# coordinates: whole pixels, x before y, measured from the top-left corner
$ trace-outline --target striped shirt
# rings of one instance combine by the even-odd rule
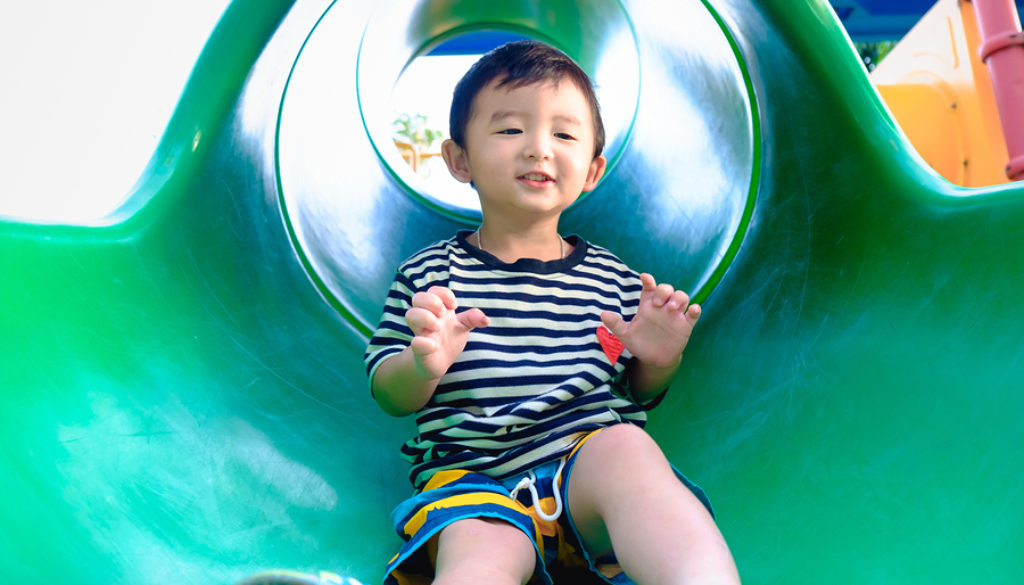
[[[451,239],[433,244],[402,263],[388,295],[380,324],[366,349],[365,362],[370,379],[382,361],[406,348],[413,336],[404,317],[414,294],[436,285],[450,287],[458,300],[460,311],[476,306],[490,318],[490,326],[471,331],[466,347],[441,380],[431,399],[417,414],[418,433],[402,446],[402,456],[412,464],[411,481],[418,490],[438,470],[461,469],[476,471],[500,479],[521,474],[542,463],[568,453],[582,434],[623,421],[644,426],[648,405],[640,406],[630,398],[625,373],[632,356],[606,330],[599,336],[600,314],[607,309],[628,319],[635,314],[642,288],[638,275],[607,250],[572,236],[568,239],[576,248],[563,260],[545,262],[524,258],[510,265],[467,243],[468,232],[461,232]]]

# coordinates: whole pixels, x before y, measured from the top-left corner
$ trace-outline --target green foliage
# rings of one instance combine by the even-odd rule
[[[896,45],[898,41],[883,41],[879,42],[862,42],[854,43],[864,64],[868,71],[872,71],[881,61]]]
[[[411,115],[404,113],[394,120],[393,125],[395,135],[403,138],[408,142],[421,150],[428,148],[435,142],[443,137],[443,132],[438,130],[427,127],[427,116],[420,114]]]

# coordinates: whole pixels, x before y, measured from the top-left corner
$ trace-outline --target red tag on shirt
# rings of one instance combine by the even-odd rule
[[[622,343],[611,331],[601,324],[597,329],[597,336],[600,344],[605,354],[613,364],[616,363],[624,348]]]

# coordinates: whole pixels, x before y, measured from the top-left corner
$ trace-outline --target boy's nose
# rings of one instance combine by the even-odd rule
[[[550,138],[540,133],[533,135],[524,148],[524,156],[529,159],[547,160],[552,157],[551,142]]]

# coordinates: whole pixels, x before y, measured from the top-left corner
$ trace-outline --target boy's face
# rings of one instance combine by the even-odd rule
[[[573,203],[582,192],[592,190],[602,176],[606,164],[603,156],[594,157],[593,116],[584,95],[572,82],[542,82],[511,89],[495,87],[497,82],[493,81],[476,94],[465,132],[465,149],[448,140],[441,149],[452,176],[463,182],[473,182],[478,192],[484,217],[493,214],[525,220],[556,216]]]

